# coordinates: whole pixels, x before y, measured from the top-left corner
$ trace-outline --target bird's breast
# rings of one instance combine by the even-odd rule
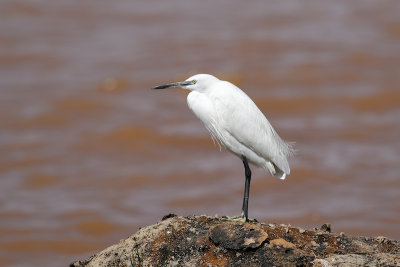
[[[192,91],[187,98],[187,102],[189,107],[196,116],[202,121],[204,125],[213,137],[222,142],[223,142],[222,131],[221,125],[218,119],[218,113],[216,109],[215,104],[212,99],[207,95],[203,93]]]
[[[206,124],[211,123],[215,116],[215,108],[210,98],[206,95],[205,94],[194,91],[189,94],[187,98],[187,102],[189,107],[192,111],[202,122]]]

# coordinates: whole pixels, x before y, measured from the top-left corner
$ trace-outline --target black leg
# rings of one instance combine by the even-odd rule
[[[251,177],[251,172],[250,168],[248,164],[247,158],[244,156],[242,156],[242,160],[244,165],[245,171],[245,186],[243,202],[242,211],[242,216],[246,219],[244,220],[248,221],[248,207],[249,193]]]

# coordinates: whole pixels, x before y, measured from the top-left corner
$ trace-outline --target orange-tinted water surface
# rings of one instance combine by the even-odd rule
[[[59,266],[83,258],[133,233],[140,227],[155,223],[167,213],[183,214],[236,215],[240,213],[244,181],[244,169],[239,159],[214,145],[206,130],[186,106],[186,92],[178,89],[151,91],[151,87],[165,83],[183,80],[196,73],[210,73],[237,84],[254,100],[284,139],[296,142],[297,155],[290,159],[292,173],[283,181],[270,176],[264,171],[253,167],[249,212],[250,216],[264,222],[288,223],[310,229],[330,221],[333,231],[370,236],[379,235],[400,239],[400,7],[399,1],[273,1],[165,1],[25,1],[3,0],[0,7],[0,266]]]

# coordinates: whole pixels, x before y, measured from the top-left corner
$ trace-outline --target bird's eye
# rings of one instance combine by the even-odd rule
[[[196,84],[197,82],[197,80],[192,80],[192,84]]]

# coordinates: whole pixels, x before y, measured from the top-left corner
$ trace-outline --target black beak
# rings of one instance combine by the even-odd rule
[[[180,87],[190,85],[194,84],[193,83],[192,81],[182,81],[184,82],[179,82],[167,84],[158,86],[152,88],[150,88],[154,90],[155,89],[165,89],[175,87]]]

